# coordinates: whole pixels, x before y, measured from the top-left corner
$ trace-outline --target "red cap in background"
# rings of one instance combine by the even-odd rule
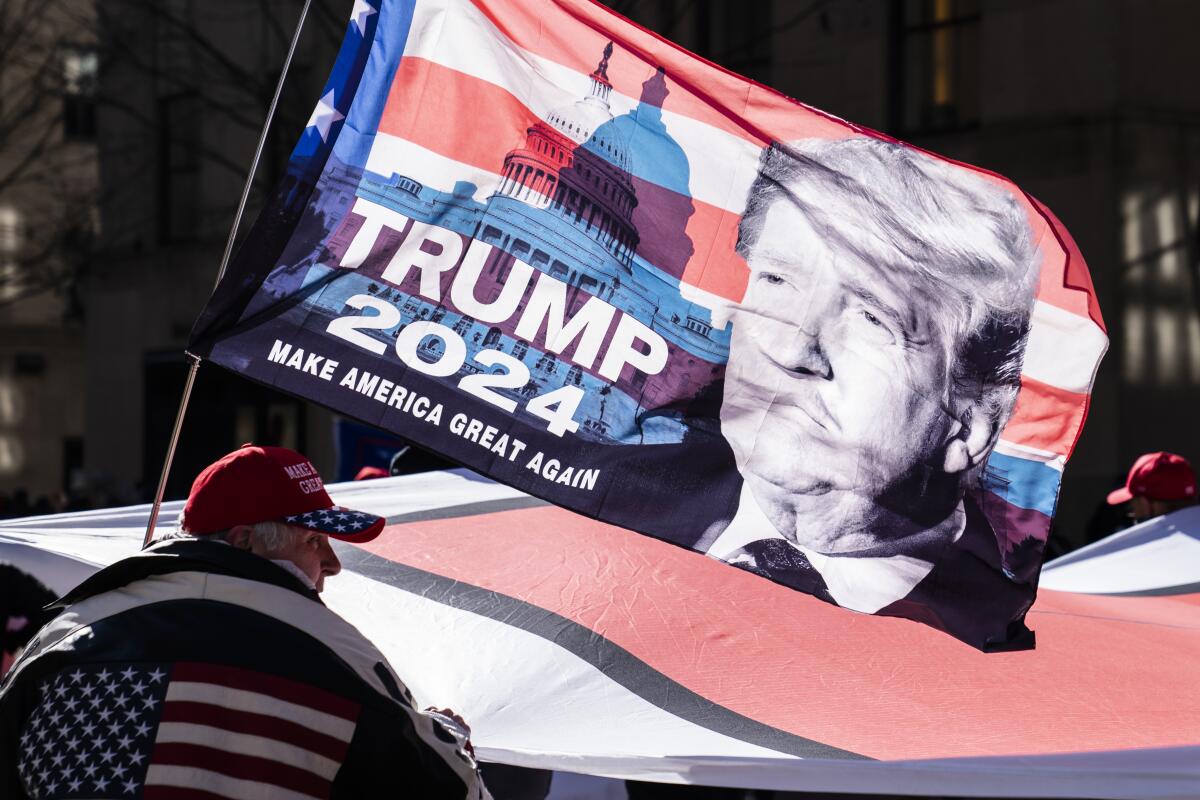
[[[1125,486],[1110,493],[1106,501],[1112,505],[1124,503],[1136,496],[1161,501],[1195,500],[1197,491],[1195,475],[1189,462],[1180,455],[1164,452],[1143,454],[1135,462],[1128,475]]]
[[[383,468],[375,466],[363,466],[354,477],[355,481],[369,480],[378,478],[389,477],[389,471]]]
[[[195,536],[227,530],[237,525],[250,525],[266,521],[276,521],[321,532],[350,542],[365,542],[377,538],[384,525],[384,518],[334,505],[316,469],[304,455],[286,448],[258,446],[247,444],[206,467],[195,479],[183,511],[182,528]]]

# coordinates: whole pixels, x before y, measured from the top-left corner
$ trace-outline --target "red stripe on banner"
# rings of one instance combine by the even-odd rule
[[[1043,592],[1029,619],[1039,639],[1035,653],[982,653],[932,629],[906,620],[860,614],[839,608],[695,553],[549,506],[394,526],[364,548],[377,555],[525,601],[584,625],[687,688],[724,707],[796,735],[877,759],[911,759],[1192,745],[1199,726],[1200,684],[1178,664],[1200,635],[1194,605],[1163,597],[1111,598]]]
[[[264,694],[289,702],[303,705],[354,722],[360,709],[358,704],[310,685],[275,676],[228,666],[211,664],[178,662],[173,669],[169,680],[212,683],[236,689]]]
[[[218,773],[236,779],[258,782],[320,798],[329,798],[331,791],[331,782],[311,772],[276,760],[242,754],[229,750],[185,743],[157,743],[150,760],[151,765],[190,767]]]
[[[1020,391],[1017,396],[1012,415],[1005,427],[1002,434],[1005,441],[1060,455],[1069,455],[1072,450],[1083,420],[1088,395],[1067,391],[1022,375]]]
[[[767,141],[803,138],[842,138],[852,134],[853,128],[841,120],[788,99],[780,93],[728,71],[594,3],[562,0],[552,4],[531,4],[515,0],[471,0],[514,46],[587,76],[595,69],[607,43],[614,40],[620,49],[610,60],[607,73],[614,91],[631,98],[640,97],[642,85],[659,66],[665,68],[668,92],[661,107],[763,146]]]
[[[164,705],[162,722],[180,722],[206,725],[233,732],[261,736],[294,745],[340,762],[345,756],[349,743],[290,721],[284,718],[231,709],[204,703],[188,701],[170,701]]]

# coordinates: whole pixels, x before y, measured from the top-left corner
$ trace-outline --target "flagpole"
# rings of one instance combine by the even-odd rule
[[[305,0],[285,58],[278,82],[265,119],[222,256],[214,286],[218,285],[226,272],[257,169],[275,111],[312,1]],[[143,540],[143,548],[151,541],[165,492],[167,482],[201,358],[188,353],[187,357],[191,362],[176,417]]]

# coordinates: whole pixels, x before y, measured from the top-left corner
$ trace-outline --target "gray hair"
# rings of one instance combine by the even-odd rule
[[[251,539],[267,550],[278,550],[290,543],[299,534],[285,525],[273,520],[252,524]],[[158,539],[158,541],[177,539],[207,539],[228,542],[230,530],[225,530],[207,534],[194,534],[181,527]]]
[[[997,427],[1006,423],[1020,385],[1021,365],[1041,258],[1024,208],[1010,191],[970,170],[933,157],[907,146],[870,137],[835,140],[803,140],[789,144],[775,143],[761,152],[759,171],[740,222],[737,252],[749,261],[761,233],[766,210],[779,199],[788,199],[805,215],[815,232],[835,249],[851,252],[863,261],[911,274],[917,287],[931,297],[946,299],[945,307],[954,316],[949,334],[955,345],[949,378],[952,396],[979,399]]]

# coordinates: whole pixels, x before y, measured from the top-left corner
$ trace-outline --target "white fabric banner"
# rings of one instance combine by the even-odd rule
[[[376,543],[339,549],[346,570],[327,584],[326,602],[378,645],[422,703],[452,707],[471,723],[478,753],[487,760],[617,778],[807,791],[1021,797],[1196,798],[1200,793],[1200,614],[1200,511],[1188,510],[1133,528],[1046,566],[1040,599],[1028,615],[1039,645],[1030,651],[985,655],[921,624],[854,613],[725,568],[710,559],[552,507],[463,470],[331,486],[334,502],[388,516],[389,526]],[[142,506],[0,522],[0,560],[16,563],[61,593],[96,569],[137,551],[149,508]],[[160,518],[163,531],[171,529],[181,504],[169,503]]]

